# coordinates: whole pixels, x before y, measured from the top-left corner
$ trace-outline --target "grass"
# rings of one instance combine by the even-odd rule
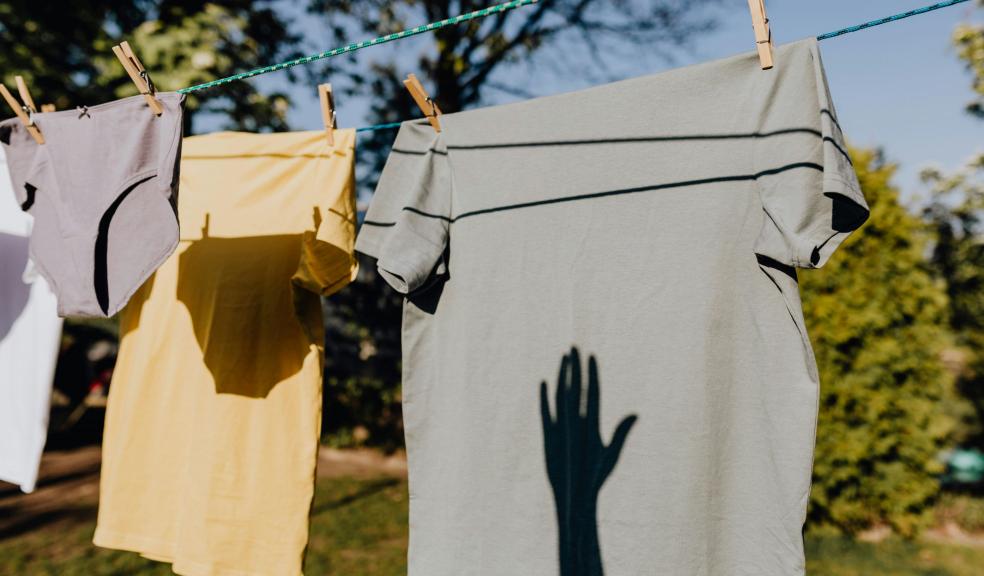
[[[320,481],[312,516],[311,538],[306,561],[306,575],[311,576],[398,576],[406,573],[405,559],[407,515],[406,483],[402,480],[380,478],[376,479],[328,479]],[[171,574],[168,566],[145,560],[135,554],[98,549],[90,544],[97,511],[92,503],[59,512],[59,518],[44,527],[0,541],[0,574],[42,576],[160,576]],[[984,563],[984,549],[922,542],[909,542],[893,539],[877,544],[862,543],[835,537],[812,537],[807,540],[808,574],[814,576],[978,576]]]
[[[407,540],[406,529],[408,521],[406,484],[403,480],[383,478],[370,480],[336,479],[320,481],[313,509],[309,548],[306,559],[306,574],[310,576],[332,575],[359,576],[397,575],[406,573],[405,553]],[[136,554],[95,548],[91,543],[96,517],[96,505],[91,503],[58,513],[60,518],[39,529],[0,541],[0,576],[163,576],[172,574],[169,566],[144,559]]]
[[[876,544],[859,542],[844,538],[824,537],[820,538],[808,538],[806,542],[807,570],[808,575],[840,576],[980,576],[984,562],[984,549],[956,545],[915,542],[892,539]]]

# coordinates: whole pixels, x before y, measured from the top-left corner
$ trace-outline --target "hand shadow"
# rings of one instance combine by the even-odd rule
[[[582,384],[580,357],[577,348],[572,348],[569,355],[564,356],[561,363],[556,392],[556,420],[551,416],[546,381],[540,384],[540,401],[547,469],[555,499],[559,539],[560,576],[603,576],[603,570],[597,524],[597,501],[601,487],[614,469],[628,435],[637,418],[634,414],[624,418],[617,427],[608,446],[603,445],[600,433],[600,387],[597,364],[593,355],[588,360],[588,385],[585,399]]]

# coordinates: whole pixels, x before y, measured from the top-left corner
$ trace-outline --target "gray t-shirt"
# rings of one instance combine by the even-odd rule
[[[818,378],[801,311],[795,268],[818,268],[868,214],[829,96],[816,42],[812,39],[777,48],[775,70],[762,71],[753,53],[572,93],[441,117],[441,135],[421,121],[403,124],[357,242],[357,249],[378,259],[379,271],[395,289],[408,294],[403,321],[404,412],[410,473],[410,576],[519,575],[801,575],[805,568],[801,534],[807,506],[817,416]]]

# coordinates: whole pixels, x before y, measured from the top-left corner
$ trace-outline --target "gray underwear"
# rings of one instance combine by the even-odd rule
[[[153,115],[141,95],[91,107],[34,115],[35,121],[44,136],[45,144],[38,147],[22,187],[14,181],[22,207],[36,218],[31,239],[31,256],[57,296],[60,316],[112,316],[120,310],[143,282],[162,264],[178,244],[179,232],[176,207],[184,96],[175,92],[157,94],[165,112],[159,117]]]

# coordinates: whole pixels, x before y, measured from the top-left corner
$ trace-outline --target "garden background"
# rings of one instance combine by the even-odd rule
[[[979,574],[984,562],[984,480],[984,392],[984,101],[984,3],[974,2],[822,43],[835,102],[847,134],[854,138],[851,153],[872,212],[869,222],[849,239],[824,269],[800,274],[805,313],[822,378],[819,430],[807,529],[810,574]],[[186,135],[220,130],[273,131],[321,128],[316,84],[333,83],[341,128],[396,121],[420,115],[400,82],[407,72],[416,72],[446,113],[545,95],[754,49],[746,4],[719,0],[542,0],[536,5],[391,44],[192,94],[187,101]],[[134,94],[134,88],[110,48],[129,39],[160,90],[171,90],[484,7],[483,0],[278,0],[272,1],[80,0],[69,3],[0,0],[0,79],[9,86],[22,74],[37,101],[68,109]],[[310,574],[378,575],[403,574],[406,537],[406,487],[400,402],[400,300],[364,262],[358,281],[324,303],[327,330],[322,463],[307,566]],[[28,497],[0,484],[0,574],[166,574],[169,570],[132,555],[98,550],[90,545],[96,505],[102,411],[115,357],[116,323],[67,321],[56,383],[51,435],[40,490]],[[772,0],[768,6],[777,43],[920,6],[925,1],[829,1],[813,7],[789,0]],[[395,133],[381,130],[358,137],[360,204],[364,208]]]

